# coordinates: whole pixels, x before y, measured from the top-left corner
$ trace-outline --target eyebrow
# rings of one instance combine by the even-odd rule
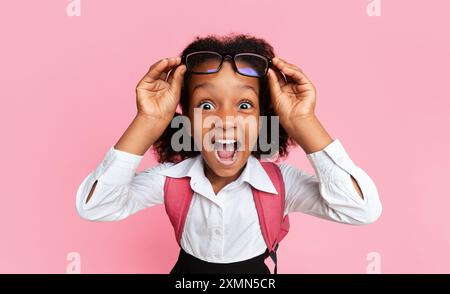
[[[194,93],[197,88],[210,88],[214,89],[215,87],[215,85],[211,83],[207,82],[203,82],[205,83],[201,83],[194,86],[192,90],[192,93]],[[249,89],[253,91],[258,95],[258,94],[254,87],[246,84],[240,84],[238,87],[242,89]]]

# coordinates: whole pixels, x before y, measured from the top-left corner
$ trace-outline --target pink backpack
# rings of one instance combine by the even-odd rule
[[[277,190],[278,195],[274,195],[269,193],[252,188],[253,196],[263,237],[268,249],[269,255],[275,264],[274,273],[277,274],[277,261],[276,252],[280,241],[285,237],[289,230],[289,219],[287,215],[284,218],[285,198],[285,189],[283,179],[279,167],[275,164],[271,162],[260,162]],[[190,177],[176,178],[166,177],[164,188],[164,197],[165,209],[174,228],[176,240],[180,244],[182,234],[187,214],[189,209],[193,194],[190,184]]]

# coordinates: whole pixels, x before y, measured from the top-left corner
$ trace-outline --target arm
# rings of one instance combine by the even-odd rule
[[[346,152],[339,140],[336,139],[322,150],[311,153],[307,156],[315,171],[315,177],[293,166],[286,164],[280,164],[286,190],[286,203],[285,214],[292,212],[301,212],[329,220],[356,225],[367,224],[375,222],[381,214],[382,208],[377,189],[373,181],[362,169],[355,165]],[[355,178],[361,188],[364,199],[359,194],[354,188],[350,175]]]
[[[303,117],[294,122],[293,123],[288,132],[293,139],[300,145],[307,155],[319,151],[323,149],[333,141],[333,140],[315,115],[310,115],[312,116]],[[359,197],[364,198],[364,196],[358,183],[352,175],[348,174],[351,180],[353,187],[359,196]]]
[[[321,150],[333,141],[331,137],[320,122],[315,114],[314,110],[316,102],[316,90],[314,86],[300,68],[293,64],[287,62],[280,58],[275,57],[273,60],[274,65],[288,77],[285,83],[272,68],[268,73],[270,90],[273,104],[276,112],[279,115],[281,123],[290,136],[302,147],[306,154],[309,154]],[[349,175],[352,182],[353,187],[360,197],[364,197],[359,185],[352,175]]]
[[[269,81],[273,105],[282,125],[289,135],[306,153],[316,172],[316,178],[293,168],[285,168],[287,185],[287,189],[291,190],[287,195],[287,211],[301,211],[337,221],[355,224],[368,223],[375,221],[381,213],[381,205],[375,185],[365,172],[354,164],[348,156],[339,141],[334,141],[319,121],[314,111],[316,100],[316,89],[300,68],[279,58],[273,58],[274,65],[287,76],[286,82],[279,78],[274,70],[269,70]]]
[[[90,219],[101,219],[98,213],[103,214],[110,210],[116,210],[112,216],[108,215],[105,220],[124,218],[128,215],[148,205],[160,202],[161,195],[150,195],[150,201],[145,201],[138,196],[134,197],[134,191],[141,189],[142,179],[148,179],[148,173],[138,175],[134,178],[135,172],[143,156],[150,146],[158,139],[170,122],[174,114],[179,101],[185,66],[180,64],[181,60],[178,56],[177,58],[165,58],[152,65],[146,74],[137,85],[136,90],[137,115],[119,140],[108,152],[102,163],[98,166],[96,170],[87,177],[80,186],[77,192],[77,209],[82,217]],[[104,204],[114,204],[104,206],[92,205],[94,195],[97,195],[97,205],[108,198],[110,200]],[[150,174],[154,179],[155,185],[153,189],[159,189],[161,180],[155,174]],[[92,211],[105,209],[96,213],[87,213],[89,207]],[[84,199],[83,203],[79,203],[80,199]]]
[[[123,160],[129,162],[130,172],[134,173],[144,154],[153,143],[157,140],[164,130],[165,125],[158,122],[151,118],[149,118],[139,115],[137,115],[117,143],[110,151],[109,156],[123,158]],[[97,181],[95,181],[86,199],[86,203],[89,202],[97,186]],[[129,153],[128,157],[123,153]],[[124,151],[121,153],[116,151]]]
[[[82,182],[79,187],[76,194],[76,208],[78,213],[81,218],[92,221],[114,221],[123,219],[145,208],[163,203],[163,189],[165,177],[157,172],[165,167],[168,164],[161,164],[147,169],[137,174],[136,170],[143,157],[117,150],[111,146],[104,158],[94,171],[89,174]],[[87,201],[88,190],[91,199]]]

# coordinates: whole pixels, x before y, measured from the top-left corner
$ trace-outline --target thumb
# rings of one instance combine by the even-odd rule
[[[173,93],[178,96],[181,94],[181,89],[183,82],[184,78],[184,74],[186,71],[186,67],[183,63],[183,65],[178,66],[175,70],[174,74],[168,80],[169,85],[170,83],[170,88]]]

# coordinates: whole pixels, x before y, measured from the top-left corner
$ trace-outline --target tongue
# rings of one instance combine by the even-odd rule
[[[235,152],[233,147],[232,150],[226,150],[227,148],[225,148],[230,146],[226,146],[224,143],[222,150],[217,150],[219,158],[225,160],[232,160],[233,158],[234,152]]]
[[[231,160],[233,159],[234,151],[234,150],[232,151],[216,151],[218,152],[218,156],[222,159],[227,160]]]

